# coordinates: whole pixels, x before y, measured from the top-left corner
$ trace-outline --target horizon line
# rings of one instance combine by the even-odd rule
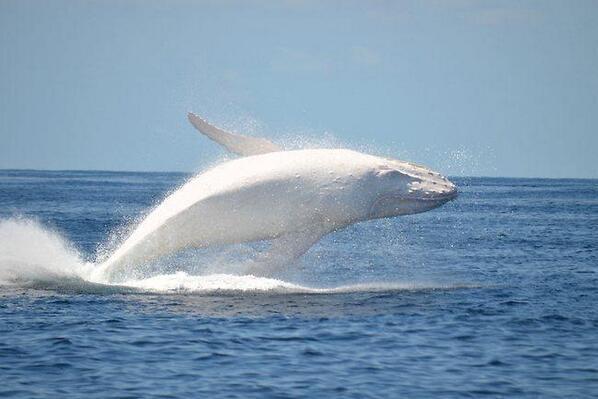
[[[17,172],[19,171],[24,172],[90,172],[113,173],[155,173],[178,174],[197,174],[202,171],[162,171],[154,170],[156,171],[144,170],[121,170],[99,169],[47,169],[25,168],[0,168],[0,173],[5,171],[10,172],[12,171]],[[598,177],[545,177],[523,176],[485,176],[463,175],[447,175],[447,177],[454,178],[476,178],[499,179],[510,179],[549,180],[598,180]]]

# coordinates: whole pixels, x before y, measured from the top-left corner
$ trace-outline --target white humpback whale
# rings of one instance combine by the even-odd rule
[[[116,251],[97,270],[104,279],[115,281],[125,278],[128,270],[167,254],[187,248],[202,248],[219,245],[271,240],[271,249],[262,255],[261,260],[266,262],[278,259],[291,260],[303,254],[324,235],[361,221],[423,212],[437,207],[457,197],[456,186],[438,173],[413,163],[370,155],[346,149],[312,149],[287,151],[267,140],[227,132],[190,113],[188,117],[193,126],[206,136],[242,157],[222,163],[194,177],[172,194],[150,212]]]

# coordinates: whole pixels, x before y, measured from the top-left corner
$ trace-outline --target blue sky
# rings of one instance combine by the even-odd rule
[[[572,177],[598,177],[598,1],[342,1],[127,1],[60,1],[0,0],[0,168],[139,170],[194,170],[219,158],[221,150],[195,133],[184,118],[189,109],[225,127],[290,143],[341,145],[419,162],[452,175]]]

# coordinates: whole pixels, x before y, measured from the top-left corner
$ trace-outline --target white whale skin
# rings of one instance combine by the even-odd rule
[[[196,176],[154,208],[109,259],[97,271],[108,280],[122,280],[127,275],[127,270],[164,255],[186,248],[196,248],[273,239],[273,251],[292,258],[300,256],[324,235],[360,221],[423,212],[437,207],[457,197],[456,186],[441,175],[426,168],[407,162],[369,155],[347,149],[312,149],[306,150],[268,152],[237,159],[220,164]]]

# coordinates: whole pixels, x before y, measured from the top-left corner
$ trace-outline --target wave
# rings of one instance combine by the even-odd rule
[[[270,277],[222,273],[190,274],[184,271],[170,272],[165,270],[151,273],[154,275],[142,276],[116,284],[97,277],[97,265],[93,262],[85,261],[83,257],[67,239],[57,232],[42,225],[35,220],[22,218],[0,220],[0,287],[62,291],[82,293],[192,293],[199,294],[222,293],[330,294],[339,293],[444,289],[459,288],[459,286],[415,283],[366,283],[323,288],[319,287],[311,287]]]

